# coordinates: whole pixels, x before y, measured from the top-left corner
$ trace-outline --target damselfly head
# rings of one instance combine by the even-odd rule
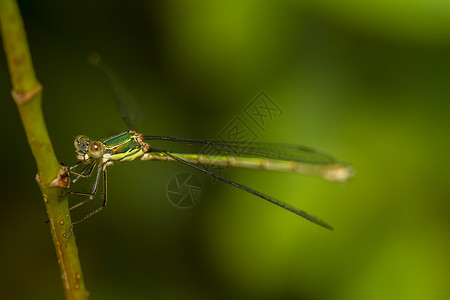
[[[83,161],[87,160],[91,158],[95,159],[99,159],[103,156],[104,152],[104,147],[103,143],[96,141],[92,141],[87,137],[83,135],[80,135],[75,138],[74,143],[75,149],[76,147],[77,157],[78,159]]]

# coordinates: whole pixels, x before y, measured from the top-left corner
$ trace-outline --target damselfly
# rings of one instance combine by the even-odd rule
[[[87,178],[94,174],[95,178],[92,191],[87,193],[73,191],[69,193],[88,197],[70,208],[72,210],[92,200],[97,192],[101,178],[103,183],[103,201],[101,206],[78,220],[72,222],[72,226],[86,219],[102,210],[107,204],[107,167],[118,162],[138,160],[151,160],[174,161],[187,165],[213,177],[252,194],[298,215],[322,227],[332,230],[331,226],[317,217],[282,201],[245,186],[222,176],[209,170],[205,165],[214,165],[272,170],[318,175],[327,180],[337,182],[344,182],[353,175],[354,171],[350,165],[338,162],[330,156],[306,147],[286,144],[264,143],[247,143],[236,141],[212,141],[160,136],[144,135],[130,130],[100,141],[92,141],[87,137],[83,135],[76,137],[74,144],[79,162],[69,168],[70,172],[76,176],[71,182],[75,182],[82,178]],[[120,91],[117,87],[121,85],[103,65],[98,65],[113,84],[117,100],[123,117],[129,127],[134,129],[135,118],[131,117],[124,102],[125,96],[117,95]],[[155,148],[152,142],[165,141],[173,143],[203,146],[197,153],[184,153]],[[80,171],[76,171],[80,166],[84,166]]]

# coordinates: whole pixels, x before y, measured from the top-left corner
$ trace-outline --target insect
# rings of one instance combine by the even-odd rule
[[[103,200],[102,205],[80,219],[72,222],[71,232],[74,225],[81,222],[102,210],[107,205],[107,167],[120,162],[139,160],[157,160],[178,162],[196,169],[226,183],[250,193],[298,215],[316,224],[328,229],[333,230],[332,226],[319,218],[291,205],[231,180],[211,171],[203,166],[208,165],[213,165],[283,171],[317,175],[327,180],[337,182],[344,182],[354,174],[352,166],[337,161],[328,155],[307,147],[287,144],[265,143],[248,143],[236,141],[213,141],[172,137],[146,135],[138,133],[134,130],[130,130],[99,141],[94,141],[83,135],[75,137],[74,145],[79,162],[69,168],[70,173],[75,176],[72,182],[95,175],[92,191],[87,193],[83,192],[70,191],[71,194],[85,196],[86,200],[80,202],[70,208],[72,210],[92,200],[98,191],[100,179],[102,179]],[[195,153],[172,152],[168,150],[158,149],[152,145],[159,141],[163,141],[175,144],[185,144],[201,146],[203,148]],[[115,97],[123,118],[130,128],[134,129],[135,119],[131,116],[125,102],[126,97]],[[106,69],[102,69],[110,80],[115,80]]]

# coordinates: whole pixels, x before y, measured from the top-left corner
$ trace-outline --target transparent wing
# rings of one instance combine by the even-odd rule
[[[299,162],[317,165],[333,165],[338,163],[334,158],[327,154],[322,153],[314,149],[302,146],[288,144],[268,143],[253,143],[230,141],[212,141],[160,136],[148,136],[144,135],[144,139],[151,141],[166,141],[184,144],[203,146],[194,152],[200,154],[231,156],[238,156],[259,157]]]
[[[136,131],[136,126],[142,119],[142,115],[140,107],[137,101],[124,85],[121,82],[110,67],[101,61],[100,55],[97,53],[91,53],[89,57],[89,61],[101,71],[105,78],[112,92],[118,108],[123,119],[129,128]]]

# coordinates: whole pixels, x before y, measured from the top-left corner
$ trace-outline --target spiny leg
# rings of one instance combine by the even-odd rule
[[[69,210],[75,209],[76,208],[92,200],[94,197],[97,191],[98,185],[99,180],[101,171],[105,168],[104,164],[98,164],[97,173],[94,183],[93,187],[92,192],[85,192],[69,191],[70,194],[78,195],[82,196],[89,197],[88,199],[81,202],[69,208]]]
[[[77,177],[72,180],[72,183],[78,182],[79,178],[86,178],[90,177],[94,168],[95,164],[96,163],[89,163],[91,164],[86,164],[86,165],[80,172],[72,171],[71,173],[75,175],[77,175]],[[87,173],[85,174],[86,169],[87,169],[90,167]]]
[[[102,164],[104,165],[99,165],[99,169],[96,180],[96,186],[99,178],[100,170],[101,167],[103,171],[103,201],[102,206],[101,206],[75,222],[72,222],[69,233],[67,237],[68,239],[72,233],[74,225],[79,223],[83,221],[92,216],[100,211],[106,206],[107,202],[107,169],[106,171],[107,164]],[[88,199],[82,202],[71,208],[70,209],[70,210],[81,205],[86,203],[91,200],[93,199],[91,198]]]
[[[80,161],[78,162],[73,165],[69,167],[68,166],[69,171],[70,171],[77,167],[82,163],[84,162],[82,161]]]
[[[97,162],[95,161],[92,162],[87,164],[86,165],[80,172],[73,171],[73,169],[77,167],[81,162],[80,162],[69,168],[70,173],[71,173],[78,176],[77,177],[71,181],[74,183],[79,180],[78,179],[82,177],[85,178],[89,178],[92,174],[94,168]],[[85,172],[89,167],[89,170],[86,174]]]

